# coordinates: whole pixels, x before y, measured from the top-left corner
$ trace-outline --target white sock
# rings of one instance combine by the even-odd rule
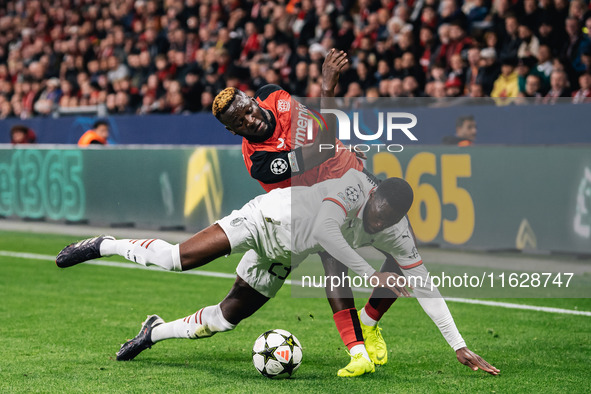
[[[153,328],[151,336],[151,340],[155,343],[166,339],[177,338],[183,338],[194,339],[208,337],[213,335],[218,332],[228,331],[234,329],[236,325],[229,323],[223,316],[219,304],[200,309],[195,313],[184,318],[173,321],[174,322],[165,323]]]
[[[349,351],[352,357],[353,356],[359,353],[361,353],[365,359],[366,357],[366,359],[371,362],[371,360],[364,345],[365,344],[360,344],[353,346]]]
[[[100,250],[101,256],[119,255],[129,260],[145,266],[155,265],[169,271],[182,271],[180,259],[179,245],[172,245],[165,241],[158,239],[128,239],[116,240],[104,239],[100,246]]]
[[[368,326],[376,326],[378,323],[379,322],[375,320],[370,317],[366,312],[365,307],[361,309],[359,317],[361,322],[365,325]]]

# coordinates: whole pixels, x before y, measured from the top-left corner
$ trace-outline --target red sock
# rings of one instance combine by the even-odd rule
[[[392,304],[396,301],[397,298],[383,298],[379,299],[371,298],[365,306],[365,311],[370,318],[378,322],[382,317],[388,310]]]
[[[338,331],[344,343],[350,351],[353,346],[364,343],[356,308],[351,308],[340,311],[334,314],[333,317]]]

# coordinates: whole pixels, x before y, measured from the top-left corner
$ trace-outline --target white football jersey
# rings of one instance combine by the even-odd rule
[[[362,172],[352,169],[347,172],[342,178],[328,180],[310,187],[292,187],[291,203],[292,225],[292,250],[294,255],[304,255],[327,248],[320,245],[317,236],[325,224],[319,222],[328,217],[334,219],[338,224],[343,237],[350,249],[355,249],[365,246],[373,246],[380,250],[391,253],[401,266],[411,266],[421,261],[408,227],[408,220],[404,218],[396,224],[376,234],[369,234],[364,230],[363,221],[364,209],[370,194],[377,186],[374,181]],[[338,260],[360,274],[365,273],[369,275],[375,271],[366,263],[365,267],[360,266],[361,261],[357,259],[357,263],[352,266],[346,261]],[[343,243],[336,239],[336,247],[347,248]],[[339,234],[334,234],[337,239]]]

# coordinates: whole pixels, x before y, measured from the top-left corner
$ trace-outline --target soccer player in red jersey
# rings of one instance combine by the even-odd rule
[[[307,132],[310,116],[306,107],[292,98],[290,94],[276,85],[266,85],[259,89],[253,98],[235,88],[226,88],[216,96],[212,110],[217,119],[231,132],[243,137],[242,152],[247,169],[266,191],[291,186],[310,186],[328,179],[340,178],[350,169],[363,170],[363,164],[357,155],[344,147],[341,141],[335,138],[335,128],[330,123],[324,131],[314,124],[313,140],[307,140]],[[376,289],[365,307],[357,314],[350,286],[344,286],[334,290],[326,289],[336,325],[342,339],[352,356],[361,352],[369,363],[363,366],[364,360],[352,357],[351,363],[339,371],[339,376],[356,376],[373,370],[373,364],[383,365],[387,362],[387,348],[377,323],[396,299],[385,289]],[[322,68],[322,108],[331,107],[335,88],[338,82],[339,73],[348,62],[345,52],[333,50],[328,53]],[[320,255],[327,275],[341,277],[342,273],[346,274],[346,268],[324,251]],[[399,271],[394,259],[389,256],[382,270]],[[337,146],[342,149],[320,149],[321,146]]]

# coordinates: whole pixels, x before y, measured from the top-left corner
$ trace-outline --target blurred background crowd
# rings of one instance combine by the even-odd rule
[[[0,1],[0,118],[50,116],[56,109],[105,104],[109,114],[181,113],[209,111],[215,95],[226,86],[235,86],[251,95],[264,84],[275,83],[297,96],[316,97],[320,94],[322,61],[328,49],[334,47],[348,52],[350,62],[340,79],[337,95],[351,97],[535,97],[542,103],[553,103],[559,97],[569,97],[575,102],[586,102],[591,95],[591,11],[585,0],[346,0],[331,2],[323,0],[52,0]]]

